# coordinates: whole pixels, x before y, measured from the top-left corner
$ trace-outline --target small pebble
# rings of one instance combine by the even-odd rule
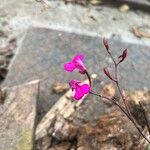
[[[124,4],[120,6],[119,9],[120,12],[126,12],[130,9],[129,5],[125,4]]]

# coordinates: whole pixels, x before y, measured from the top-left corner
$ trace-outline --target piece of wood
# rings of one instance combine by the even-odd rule
[[[53,125],[57,116],[60,115],[64,117],[64,118],[68,118],[75,112],[76,108],[77,107],[81,105],[83,101],[83,99],[85,98],[84,96],[82,100],[78,101],[76,101],[72,100],[72,91],[71,89],[65,93],[46,114],[38,125],[36,129],[36,139],[42,138],[43,137],[47,134],[47,130],[51,131],[52,133],[52,129],[49,128],[53,128]],[[88,83],[88,80],[85,80],[84,83]],[[92,79],[96,78],[96,76],[92,76]]]

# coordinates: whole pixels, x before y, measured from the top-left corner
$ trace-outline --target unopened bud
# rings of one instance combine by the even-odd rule
[[[109,77],[112,81],[113,79],[110,74],[108,68],[104,68],[104,72],[107,77]]]
[[[126,48],[123,52],[118,58],[120,58],[120,62],[119,60],[118,64],[122,62],[123,62],[127,55],[127,50]]]
[[[103,39],[103,43],[107,51],[109,50],[108,39],[104,38]]]

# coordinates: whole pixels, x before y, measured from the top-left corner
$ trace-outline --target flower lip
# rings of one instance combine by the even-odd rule
[[[74,93],[73,98],[76,100],[78,100],[83,99],[81,98],[90,92],[90,86],[88,84],[84,84],[79,81],[75,79],[74,79],[70,81],[69,84],[71,88],[72,88]]]
[[[80,53],[76,55],[75,55],[73,59],[73,61],[79,60],[84,61],[85,57],[84,54]]]
[[[69,71],[67,72],[72,72],[76,69],[78,69],[81,74],[85,74],[84,73],[86,69],[86,68],[83,62],[85,58],[83,54],[78,54],[76,55],[75,55],[73,59],[65,64],[64,66],[64,70]]]

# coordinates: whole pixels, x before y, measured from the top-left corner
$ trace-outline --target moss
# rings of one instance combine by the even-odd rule
[[[147,148],[147,150],[150,150],[150,143]]]
[[[22,131],[22,136],[21,140],[17,143],[15,150],[32,150],[32,134],[31,130],[27,129],[24,129],[23,133]]]

